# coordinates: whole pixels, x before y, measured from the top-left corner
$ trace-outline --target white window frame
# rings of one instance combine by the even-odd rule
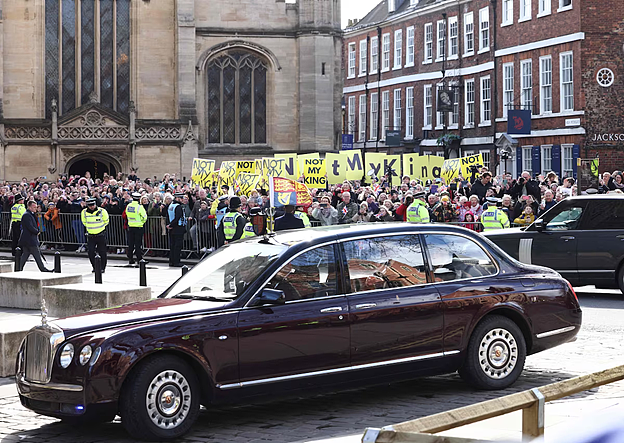
[[[463,56],[466,57],[474,55],[475,50],[474,27],[474,15],[473,11],[468,13],[464,14],[464,52]]]
[[[413,139],[414,135],[414,87],[406,87],[406,124],[405,139]]]
[[[371,49],[370,58],[371,56],[370,74],[377,74],[379,67],[379,41],[378,37],[371,37]]]
[[[403,30],[396,30],[394,36],[394,63],[393,70],[397,70],[403,68],[403,40],[402,36]]]
[[[431,130],[433,122],[432,105],[433,98],[432,97],[432,85],[424,85],[423,90],[423,102],[424,108],[423,119],[423,130]]]
[[[348,79],[355,78],[356,72],[356,46],[355,42],[353,42],[348,44]]]
[[[359,76],[361,77],[366,75],[367,69],[368,60],[367,51],[367,47],[368,45],[366,40],[361,40],[359,43],[359,49],[360,53],[359,62],[360,63],[359,70]]]
[[[402,89],[395,89],[393,94],[394,98],[393,103],[394,101],[393,122],[393,130],[402,130],[401,118],[402,118]]]
[[[560,103],[560,111],[561,113],[574,111],[574,55],[572,51],[566,52],[560,54]],[[569,63],[570,82],[564,82],[564,69],[567,69],[564,65],[564,59],[566,59],[569,58],[570,64]],[[565,94],[565,90],[568,85],[571,89],[568,95]],[[566,99],[570,99],[570,103],[566,103]]]
[[[532,59],[527,59],[520,62],[521,88],[521,102],[523,109],[527,109],[527,103],[529,104],[528,108],[532,114],[534,113],[533,98],[533,84]]]
[[[570,4],[568,5],[564,5],[565,0],[559,0],[559,8],[557,9],[557,13],[566,11],[574,9],[573,8],[573,0],[570,0]]]
[[[439,92],[443,89],[444,85],[445,84],[439,83],[436,86],[435,103],[436,101],[436,125],[435,130],[442,129],[444,126],[444,113],[439,111],[437,108],[438,101],[437,98],[439,94]]]
[[[458,59],[459,55],[459,29],[458,16],[448,18],[448,56],[447,60],[453,60]]]
[[[483,8],[479,11],[479,42],[480,48],[478,53],[482,53],[490,51],[490,44],[491,38],[490,31],[489,8],[487,7]],[[487,37],[487,43],[486,40],[486,35]]]
[[[382,140],[386,140],[386,133],[390,123],[390,92],[391,91],[387,90],[382,92]]]
[[[435,155],[438,157],[444,157],[445,155],[444,151],[436,151]],[[430,154],[432,153],[428,154],[428,155],[432,155]]]
[[[355,135],[356,131],[356,125],[355,121],[356,111],[355,107],[356,105],[356,96],[348,96],[348,120],[347,133]]]
[[[479,150],[479,152],[482,156],[483,160],[483,166],[489,170],[490,170],[491,160],[491,151],[486,149],[487,150]]]
[[[552,159],[552,153],[553,145],[540,145],[541,155],[541,169],[540,173],[545,175],[553,170]],[[547,156],[547,152],[549,155]]]
[[[466,79],[465,82],[465,104],[464,127],[466,129],[475,127],[475,101],[476,97],[475,80],[473,79]],[[469,85],[473,85],[470,88]]]
[[[415,60],[415,27],[411,26],[406,29],[406,62],[405,67],[410,67],[414,66]]]
[[[561,177],[572,177],[574,171],[573,167],[574,163],[574,144],[562,144],[561,147]],[[566,160],[569,160],[569,168],[566,168]],[[569,153],[569,156],[565,155]]]
[[[460,113],[460,89],[458,83],[454,83],[450,85],[456,87],[452,88],[453,94],[453,111],[449,113],[449,124],[448,129],[459,129]]]
[[[552,0],[538,0],[538,13],[537,18],[538,18],[550,15],[552,6],[551,3]]]
[[[475,155],[475,151],[473,150],[462,150],[461,155],[462,159],[463,158]]]
[[[445,53],[444,54],[446,43],[445,45],[446,22],[445,20],[439,20],[437,23],[437,33],[436,62],[442,61],[444,59]]]
[[[382,35],[382,72],[386,72],[390,70],[390,35],[391,34],[387,33]]]
[[[526,21],[531,20],[532,16],[532,1],[530,0],[519,0],[520,2],[519,8],[520,6],[519,18],[518,23]]]
[[[492,120],[492,85],[490,76],[485,76],[480,78],[480,126],[491,126]]]
[[[508,114],[508,110],[512,108],[514,104],[514,62],[503,64],[503,118],[507,118]],[[510,79],[509,74],[512,74]],[[511,103],[511,106],[508,105]]]
[[[433,59],[433,40],[434,36],[433,31],[433,23],[427,23],[424,27],[424,45],[423,64],[427,64],[432,63]]]
[[[367,113],[366,104],[366,95],[359,95],[359,130],[358,141],[364,141],[366,137],[366,117]]]
[[[532,164],[532,146],[522,146],[522,171],[527,171],[532,175],[533,175]]]
[[[370,140],[377,140],[378,136],[378,117],[379,109],[378,111],[379,106],[378,93],[374,92],[370,94]]]
[[[514,0],[502,0],[501,23],[501,27],[508,26],[513,24],[513,12]]]
[[[540,91],[540,114],[544,115],[553,114],[553,86],[552,63],[552,56],[548,55],[549,56],[543,56],[539,58]],[[544,67],[544,62],[548,62],[550,69],[547,71]],[[546,98],[548,98],[549,107],[550,109],[546,110]],[[549,88],[549,95],[545,94],[546,88]],[[549,77],[549,82],[544,81]],[[546,74],[548,71],[548,77]]]

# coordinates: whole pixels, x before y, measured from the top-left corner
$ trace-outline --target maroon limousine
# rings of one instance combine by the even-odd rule
[[[157,440],[177,438],[189,430],[198,416],[200,406],[237,401],[288,390],[371,384],[455,371],[479,389],[502,389],[512,384],[522,372],[526,356],[573,340],[581,327],[581,309],[571,285],[553,270],[519,263],[478,233],[451,226],[400,223],[351,225],[299,230],[232,243],[206,258],[155,300],[99,311],[46,323],[29,331],[18,354],[16,380],[22,404],[35,412],[76,422],[109,421],[119,414],[126,429],[135,438]]]

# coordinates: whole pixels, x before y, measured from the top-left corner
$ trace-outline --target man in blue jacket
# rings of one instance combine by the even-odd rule
[[[42,257],[39,248],[39,239],[38,241],[39,229],[37,224],[36,215],[37,203],[34,201],[29,201],[21,222],[22,230],[18,243],[23,252],[21,258],[20,269],[23,269],[30,255],[34,257],[38,267],[41,272],[54,272],[51,270],[46,268],[42,260]]]

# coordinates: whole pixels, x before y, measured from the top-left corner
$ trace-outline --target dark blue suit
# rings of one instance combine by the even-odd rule
[[[277,231],[304,228],[305,226],[303,220],[296,218],[293,214],[289,213],[285,213],[284,215],[276,219],[275,222],[274,230]]]
[[[36,262],[38,267],[41,272],[50,272],[43,263],[41,254],[39,248],[39,242],[38,237],[39,231],[34,213],[27,210],[24,214],[21,221],[22,231],[18,243],[19,247],[22,248],[22,256],[20,264],[20,269],[23,269],[30,255],[32,255]]]

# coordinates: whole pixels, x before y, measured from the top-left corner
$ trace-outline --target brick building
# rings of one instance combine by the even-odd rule
[[[401,150],[426,154],[445,155],[437,141],[442,135],[451,134],[461,139],[456,153],[461,156],[483,153],[487,166],[500,172],[504,169],[515,174],[528,170],[535,174],[553,170],[561,176],[576,176],[576,159],[600,156],[602,170],[623,169],[624,113],[620,105],[624,91],[624,2],[619,0],[424,0],[384,0],[362,19],[345,30],[344,47],[344,72],[345,131],[354,134],[355,148],[385,148],[386,130],[400,130]],[[518,144],[505,162],[494,144],[507,130],[507,109],[527,109],[532,113],[532,134],[514,136]],[[438,112],[437,89],[450,92],[452,112]]]

